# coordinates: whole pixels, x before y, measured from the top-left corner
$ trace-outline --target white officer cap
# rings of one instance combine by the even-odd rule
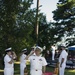
[[[12,50],[11,46],[10,48],[5,49],[6,53],[7,52]]]
[[[60,45],[61,49],[63,46],[63,48],[67,47],[63,44]]]
[[[35,50],[39,49],[42,53],[43,49],[39,46],[36,46]]]
[[[22,52],[25,51],[27,51],[27,48],[26,48],[22,50]]]

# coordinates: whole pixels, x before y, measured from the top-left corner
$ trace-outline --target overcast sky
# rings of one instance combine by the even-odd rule
[[[46,15],[47,19],[47,21],[51,21],[49,20],[53,21],[53,17],[52,19],[53,16],[52,11],[56,9],[57,8],[56,5],[58,1],[59,0],[39,0],[39,5],[42,5],[42,7],[40,7],[41,11],[42,12]],[[34,1],[34,5],[33,3],[32,7],[36,7],[37,0],[32,0]]]

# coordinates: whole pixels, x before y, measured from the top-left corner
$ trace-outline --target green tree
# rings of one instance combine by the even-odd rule
[[[5,48],[6,49],[8,47],[12,47],[13,49],[13,50],[17,51],[17,54],[24,48],[26,47],[29,48],[35,44],[36,44],[35,30],[36,20],[36,8],[32,9],[30,8],[33,3],[33,0],[16,0],[18,1],[12,0],[1,0],[0,5],[1,10],[0,11],[0,16],[1,14],[0,19],[0,49],[3,53]],[[57,32],[58,34],[58,31],[57,30],[61,28],[58,27],[58,23],[56,23],[57,25],[55,26],[55,23],[47,23],[46,16],[42,13],[41,13],[39,9],[39,16],[38,14],[39,20],[39,34],[38,45],[42,47],[45,46],[48,48],[50,48],[50,45],[55,43],[59,40],[59,36],[57,39],[55,36],[59,35],[55,33]]]
[[[56,43],[57,39],[56,41],[55,35],[57,33],[53,30],[55,30],[55,26],[52,22],[48,23],[46,19],[46,16],[42,14],[44,13],[40,13],[39,16],[39,36],[38,43],[41,47],[46,46],[48,50],[49,48],[50,50],[50,46],[55,43]]]
[[[56,35],[59,37],[57,38],[62,38],[60,37],[64,36],[65,33],[68,37],[69,36],[75,34],[75,0],[59,0],[59,2],[57,4],[57,9],[53,11],[54,16],[53,17],[56,22],[55,21],[55,26],[57,30],[56,31]],[[70,40],[71,40],[71,39],[70,38]],[[74,42],[74,41],[73,40],[73,42]],[[74,36],[75,36],[75,35],[74,35]]]
[[[28,44],[31,43],[33,40],[30,41],[29,38],[30,40],[29,36],[31,35],[28,35],[32,32],[31,19],[32,21],[31,17],[27,17],[32,15],[32,13],[31,12],[34,11],[28,8],[31,6],[33,0],[23,0],[25,1],[17,0],[18,1],[14,0],[9,0],[11,1],[7,0],[1,0],[0,3],[0,10],[1,8],[0,13],[0,49],[3,53],[4,51],[4,49],[9,47],[13,47],[14,50],[19,51],[24,48],[30,45]],[[27,14],[31,13],[30,15]]]
[[[1,0],[0,3],[0,35],[1,33],[0,38],[0,48],[2,51],[6,48],[12,45],[12,41],[11,40],[15,39],[13,38],[14,34],[14,30],[16,26],[14,25],[16,24],[15,15],[17,14],[18,8],[17,10],[19,3],[19,1],[17,0],[18,1],[13,0],[9,1],[10,0]],[[16,11],[15,12],[15,10],[16,10]]]

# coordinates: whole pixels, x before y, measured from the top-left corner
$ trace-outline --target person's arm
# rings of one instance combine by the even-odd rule
[[[61,68],[64,61],[64,58],[62,58],[60,65]]]
[[[7,63],[11,64],[15,61],[12,59]]]
[[[47,63],[45,58],[43,58],[43,62],[42,71],[43,74],[41,75],[44,75],[46,71],[46,67]]]
[[[12,52],[12,55],[10,56],[11,60],[7,63],[11,64],[15,62],[14,61],[17,57],[15,52]]]
[[[46,71],[46,66],[43,66],[42,71],[44,74]]]
[[[28,59],[34,52],[35,51],[31,51],[30,54],[27,55],[25,59],[28,60]]]

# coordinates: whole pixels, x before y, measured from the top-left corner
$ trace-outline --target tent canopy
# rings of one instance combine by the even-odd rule
[[[68,50],[75,50],[75,45],[73,46],[68,47]]]

